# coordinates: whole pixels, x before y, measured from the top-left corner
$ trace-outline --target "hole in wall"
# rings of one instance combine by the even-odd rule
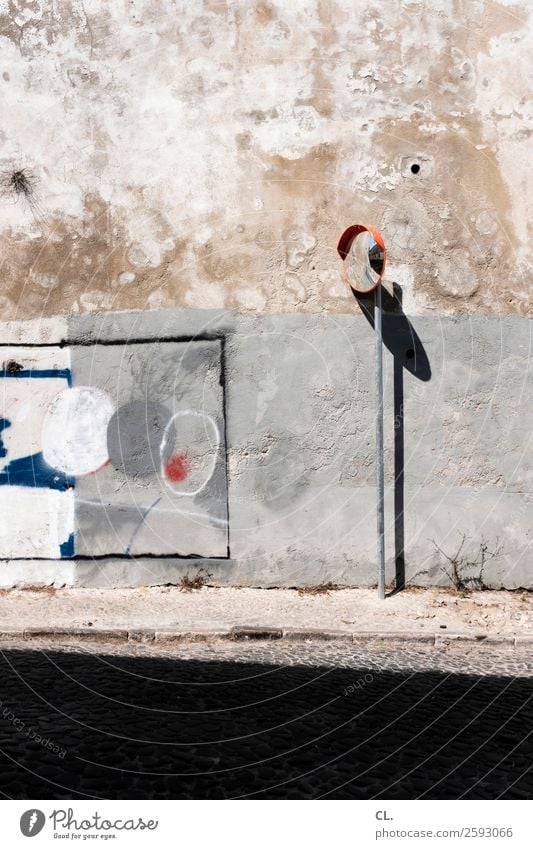
[[[413,163],[410,169],[413,174],[418,174],[420,170],[420,165],[417,163]]]

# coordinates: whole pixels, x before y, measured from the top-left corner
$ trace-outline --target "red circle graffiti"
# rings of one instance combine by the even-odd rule
[[[187,460],[185,453],[179,453],[181,454],[174,455],[165,463],[165,474],[168,480],[172,482],[179,482],[186,479],[189,471]]]

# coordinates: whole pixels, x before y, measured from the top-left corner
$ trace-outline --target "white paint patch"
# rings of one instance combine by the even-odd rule
[[[9,321],[0,323],[0,339],[3,343],[10,344],[39,343],[51,343],[56,342],[68,336],[68,326],[67,319],[63,317],[54,317],[52,318],[42,318],[26,321]],[[66,363],[69,353],[64,349],[53,349],[55,358],[61,357]],[[44,350],[40,352],[42,356],[47,356],[48,352]],[[45,367],[63,367],[61,366],[50,366]],[[14,354],[11,350],[10,358]]]
[[[83,476],[95,471],[104,465],[108,460],[107,441],[107,429],[110,420],[115,411],[113,403],[109,395],[101,390],[88,387],[78,387],[61,392],[50,405],[44,420],[42,432],[43,457],[49,465],[69,475]]]
[[[417,292],[415,297],[415,277],[413,267],[406,263],[398,263],[388,262],[386,270],[386,278],[383,282],[392,295],[394,282],[401,288],[402,303],[401,304],[403,312],[408,315],[417,315],[424,311],[424,308],[429,308],[429,302],[427,296],[423,292]]]
[[[64,492],[50,489],[16,486],[1,486],[0,491],[0,510],[3,518],[0,524],[0,558],[30,558],[34,557],[58,559],[61,555],[60,546],[67,541],[74,530],[74,490],[68,490]]]
[[[49,405],[58,394],[66,388],[65,378],[22,378],[5,378],[0,383],[0,416],[10,421],[10,426],[4,429],[1,434],[3,445],[7,452],[6,456],[0,459],[0,472],[13,461],[39,453],[42,449],[42,424]]]
[[[261,386],[257,393],[257,400],[255,426],[258,427],[269,407],[270,403],[276,396],[279,388],[276,372],[277,371],[273,370],[269,372],[265,372]]]
[[[203,306],[208,309],[223,309],[225,305],[225,287],[221,284],[211,281],[207,284],[201,280],[196,280],[191,283],[185,296],[185,302],[186,306],[194,307],[198,302],[199,297],[201,297]],[[161,305],[156,303],[156,307]]]
[[[91,311],[96,311],[102,309],[111,309],[113,304],[112,298],[109,294],[96,291],[91,292],[86,292],[80,295],[79,301],[82,311],[88,312]]]
[[[259,289],[245,288],[240,290],[236,294],[236,298],[242,307],[260,312],[263,311],[266,305],[266,299]]]
[[[4,364],[11,360],[15,360],[25,371],[66,369],[70,368],[70,351],[66,348],[53,347],[47,348],[24,347],[19,345],[15,347],[0,346],[0,365]],[[9,327],[20,323],[14,322],[0,325],[0,333]],[[2,339],[14,343],[16,338],[5,338],[11,335],[5,331]],[[36,337],[35,341],[44,341]],[[26,323],[33,325],[33,321]]]
[[[480,235],[493,235],[498,230],[498,224],[494,217],[488,211],[482,211],[477,217],[475,221],[476,229]]]

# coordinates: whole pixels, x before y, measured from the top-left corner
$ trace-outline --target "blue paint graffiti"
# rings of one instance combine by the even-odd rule
[[[11,426],[11,422],[5,418],[0,418],[0,457],[6,457],[8,452],[5,446],[4,446],[1,434],[4,430]]]
[[[0,472],[0,486],[18,486],[36,488],[46,488],[60,491],[64,491],[75,487],[75,477],[50,466],[45,460],[42,452],[12,459]],[[71,369],[21,369],[17,371],[5,369],[0,369],[0,377],[7,379],[31,378],[36,379],[64,379],[69,387],[73,386]],[[75,553],[75,539],[72,532],[68,537],[59,547],[60,557],[65,558],[73,557]],[[14,425],[8,418],[0,418],[0,458],[6,458],[9,452],[2,438],[2,432]]]
[[[66,541],[60,545],[60,551],[61,557],[68,558],[73,557],[75,553],[74,546],[74,535],[75,534],[71,533]]]
[[[33,487],[43,487],[62,491],[75,487],[75,478],[53,468],[47,464],[41,452],[12,460],[0,473],[0,485],[7,485]],[[4,452],[3,457],[7,452],[3,448]]]
[[[18,371],[10,371],[6,369],[0,369],[0,378],[10,378],[14,379],[23,378],[54,378],[65,379],[69,387],[72,385],[72,375],[70,369],[35,369],[31,370],[27,369],[22,369]]]

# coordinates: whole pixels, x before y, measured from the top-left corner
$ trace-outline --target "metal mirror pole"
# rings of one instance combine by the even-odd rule
[[[375,381],[376,403],[376,478],[377,500],[377,549],[378,571],[378,598],[385,599],[385,548],[384,525],[384,475],[383,452],[383,369],[382,340],[382,300],[381,283],[375,288],[375,305],[374,314],[375,336]]]
[[[344,264],[344,275],[355,293],[369,294],[373,289],[374,293],[375,365],[376,424],[376,467],[378,595],[380,599],[385,599],[385,537],[384,514],[384,469],[383,446],[383,376],[382,315],[382,297],[381,280],[385,271],[386,251],[384,240],[376,229],[362,224],[352,224],[342,234],[337,246],[337,251]]]

